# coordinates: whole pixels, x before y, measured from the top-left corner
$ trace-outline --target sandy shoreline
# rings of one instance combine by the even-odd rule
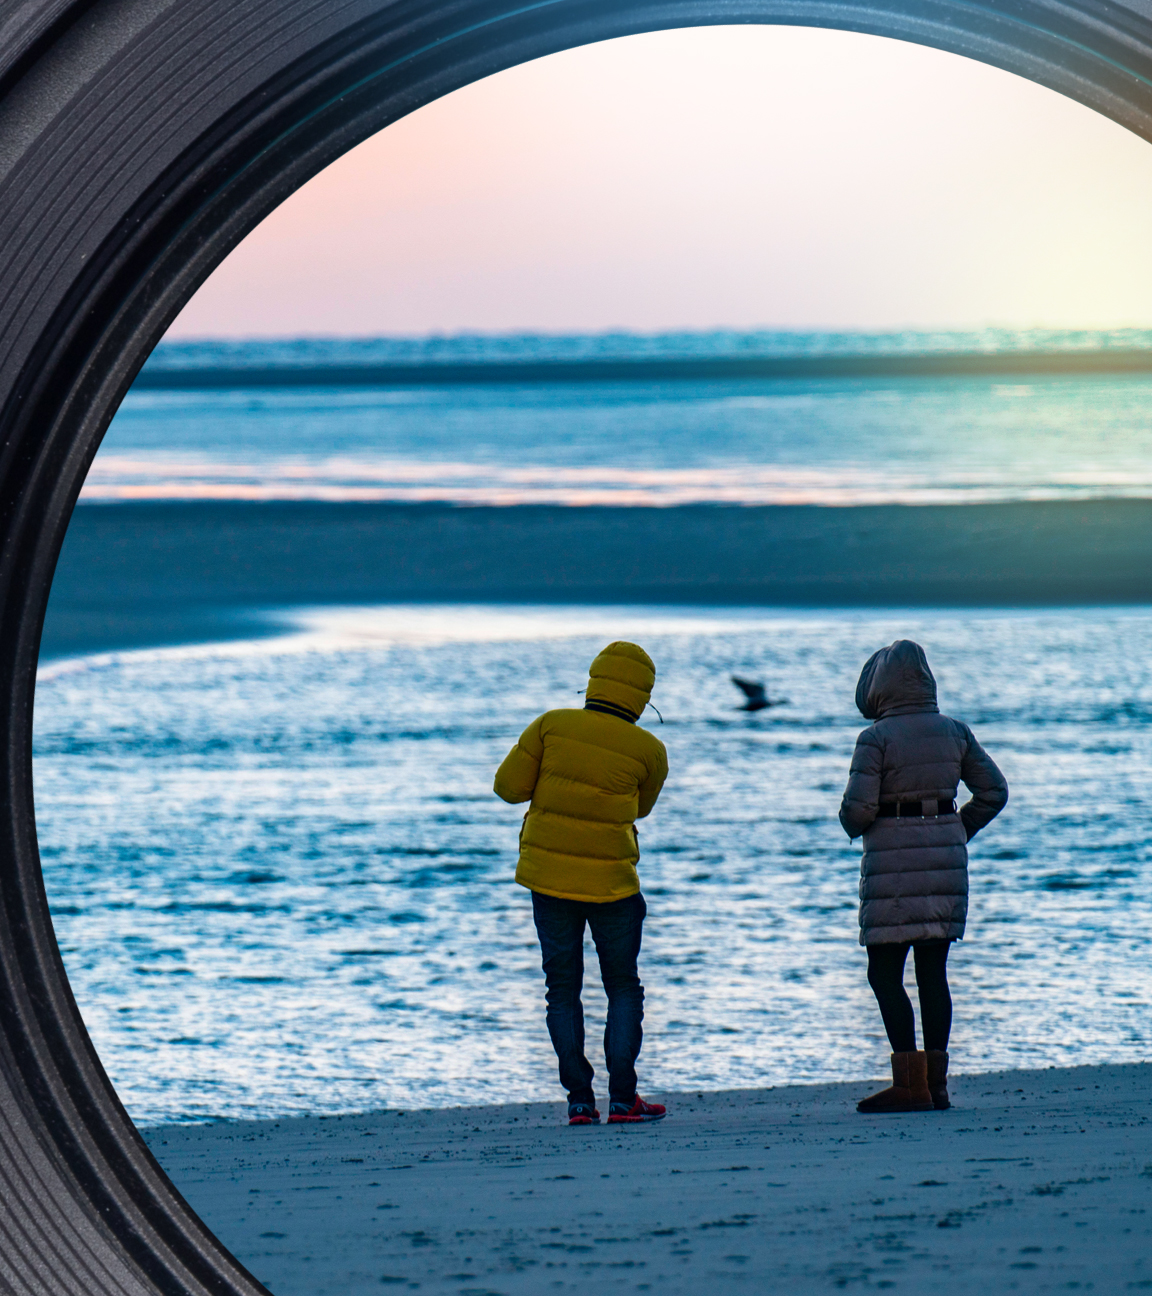
[[[798,607],[1059,606],[1152,601],[1152,500],[1101,500],[967,505],[824,507],[691,506],[660,508],[527,506],[470,508],[438,504],[148,502],[84,505],[75,511],[54,582],[43,641],[45,657],[267,634],[259,610],[312,604],[376,604],[405,601],[780,606]]]
[[[670,1117],[658,1126],[567,1129],[558,1103],[156,1128],[146,1138],[187,1199],[277,1296],[415,1289],[472,1296],[570,1290],[693,1293],[864,1290],[967,1292],[1152,1289],[1152,1065],[1129,1065],[963,1076],[954,1083],[955,1108],[946,1113],[864,1118],[852,1109],[869,1082],[707,1094],[669,1095]]]

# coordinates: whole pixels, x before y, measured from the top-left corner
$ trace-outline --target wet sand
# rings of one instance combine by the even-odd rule
[[[809,506],[744,507],[697,505],[667,508],[522,506],[484,507],[358,503],[148,502],[80,505],[68,533],[54,584],[44,636],[44,656],[245,637],[270,631],[260,612],[290,606],[406,602],[473,602],[775,606],[1061,606],[1152,602],[1152,500],[829,508]]]
[[[684,1293],[892,1291],[981,1293],[1152,1289],[1152,1066],[1135,1064],[958,1077],[951,1112],[859,1117],[853,1105],[870,1083],[669,1096],[670,1118],[653,1126],[568,1129],[560,1103],[161,1128],[146,1132],[157,1155],[194,1207],[277,1296],[348,1296],[391,1289],[487,1296],[563,1291]]]
[[[929,377],[966,375],[1029,376],[1060,374],[1143,374],[1152,371],[1152,352],[1147,348],[1109,348],[1047,351],[1028,348],[1000,351],[793,354],[789,355],[643,357],[450,361],[362,363],[290,363],[181,366],[147,363],[135,381],[136,390],[220,390],[337,387],[417,387],[503,383],[528,384],[777,379]]]

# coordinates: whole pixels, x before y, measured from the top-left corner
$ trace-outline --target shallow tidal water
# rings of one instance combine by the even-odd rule
[[[930,377],[859,376],[852,378],[437,384],[436,371],[446,363],[732,358],[850,354],[1050,352],[1152,347],[1152,331],[988,330],[971,333],[732,333],[484,336],[165,342],[147,364],[150,371],[260,367],[284,370],[397,363],[425,366],[427,385],[131,391],[114,420],[83,489],[88,501],[147,499],[289,499],[431,501],[476,505],[551,504],[673,505],[690,503],[811,504],[973,503],[1011,500],[1148,498],[1152,492],[1152,379],[1147,374]]]
[[[710,1089],[880,1075],[888,1055],[855,929],[859,845],[847,842],[835,816],[860,718],[851,701],[859,666],[874,648],[904,635],[923,642],[940,684],[941,708],[969,722],[1010,779],[1010,806],[972,845],[969,935],[952,953],[956,1071],[1148,1059],[1152,969],[1149,812],[1152,807],[1152,610],[776,612],[746,610],[414,607],[284,612],[281,638],[81,659],[42,668],[37,696],[35,773],[39,829],[48,892],[71,982],[104,1064],[139,1123],[561,1097],[544,1026],[542,982],[527,893],[512,882],[521,812],[491,794],[492,773],[524,725],[546,708],[579,704],[589,659],[610,638],[636,638],[658,662],[657,707],[644,718],[668,746],[672,773],[655,813],[641,825],[641,878],[650,905],[641,965],[648,996],[641,1090]],[[731,672],[761,678],[789,704],[755,715],[740,714]],[[597,1041],[603,1006],[592,955],[587,977],[590,1059],[602,1070]]]

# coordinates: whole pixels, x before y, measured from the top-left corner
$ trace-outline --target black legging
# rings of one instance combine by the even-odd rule
[[[868,981],[876,996],[892,1050],[896,1053],[916,1051],[915,1023],[912,1005],[903,985],[903,975],[909,948],[913,950],[925,1050],[946,1051],[951,1027],[952,1005],[946,969],[950,940],[931,940],[912,943],[868,945]]]

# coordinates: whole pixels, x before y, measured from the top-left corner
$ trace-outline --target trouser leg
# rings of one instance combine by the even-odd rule
[[[915,1051],[915,1024],[912,1006],[903,985],[903,976],[909,943],[872,945],[868,947],[868,981],[875,994],[893,1054]]]
[[[637,894],[622,900],[588,908],[589,923],[597,951],[608,1007],[604,1046],[609,1076],[610,1101],[631,1104],[635,1101],[637,1084],[635,1063],[641,1049],[644,993],[637,969],[646,904],[642,895]]]
[[[913,947],[915,969],[921,1013],[921,1024],[925,1050],[947,1052],[952,1018],[952,1003],[947,978],[947,960],[951,942],[946,940],[916,942]]]
[[[541,947],[543,969],[546,981],[547,1023],[549,1034],[558,1059],[560,1083],[567,1092],[569,1102],[593,1102],[593,1068],[584,1055],[585,1036],[582,1003],[584,911],[581,904],[533,892],[533,915]]]

